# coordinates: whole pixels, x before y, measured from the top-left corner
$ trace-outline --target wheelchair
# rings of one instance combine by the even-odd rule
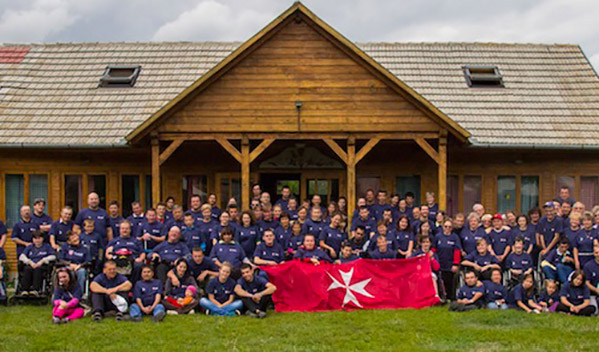
[[[4,279],[7,273],[6,268],[3,261],[0,265],[0,270],[2,273],[2,278],[0,278],[0,304],[5,305],[5,307],[8,303],[8,294],[6,288],[5,279]]]
[[[87,273],[85,282],[84,287],[81,287],[83,294],[84,301],[89,295],[89,286],[93,280],[95,276],[93,270],[93,262],[88,262],[81,265],[86,271]],[[55,264],[52,273],[51,277],[54,284],[56,282],[57,272],[59,268],[69,267],[69,263],[62,260],[58,260]],[[77,274],[73,273],[76,279],[77,281]]]
[[[53,262],[43,265],[42,282],[40,293],[39,291],[37,295],[32,295],[24,292],[22,287],[23,273],[26,264],[19,262],[18,265],[18,273],[15,280],[15,294],[8,299],[8,305],[30,304],[45,305],[49,303],[53,292],[53,286],[52,275],[55,262]]]

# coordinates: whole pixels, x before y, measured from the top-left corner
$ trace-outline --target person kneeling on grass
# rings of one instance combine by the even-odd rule
[[[230,276],[232,269],[232,265],[228,262],[223,262],[220,267],[218,276],[211,279],[206,288],[208,298],[201,298],[200,304],[205,311],[207,315],[228,316],[240,315],[243,304],[241,300],[235,300],[235,296],[234,292],[236,284],[234,280]]]
[[[104,265],[103,273],[95,277],[93,281],[90,285],[90,289],[92,293],[92,300],[93,312],[92,317],[94,321],[101,321],[107,312],[116,312],[116,317],[117,321],[123,320],[128,307],[127,296],[132,287],[131,282],[124,275],[117,273],[117,264],[112,260],[108,260]]]
[[[508,296],[508,303],[509,307],[519,310],[523,310],[529,313],[540,313],[544,308],[535,301],[536,288],[535,290],[534,278],[532,274],[526,274],[523,279],[521,283],[515,286],[510,292]]]
[[[483,306],[484,297],[484,287],[478,280],[476,273],[472,271],[465,273],[465,285],[461,287],[456,297],[458,299],[451,303],[449,309],[451,311],[468,311],[478,309]]]
[[[53,323],[57,324],[62,323],[66,323],[73,320],[78,319],[84,316],[84,309],[80,307],[79,303],[82,298],[82,290],[78,283],[72,271],[65,267],[57,270],[57,273],[55,281],[55,288],[52,300],[53,304]]]
[[[135,303],[132,304],[130,308],[130,313],[131,321],[136,322],[142,321],[142,315],[153,315],[153,322],[159,322],[163,320],[165,316],[165,308],[161,303],[160,305],[163,289],[162,282],[154,278],[154,271],[151,265],[143,265],[141,273],[141,280],[137,281],[133,290],[133,299]]]
[[[487,309],[508,309],[508,305],[506,303],[508,292],[506,287],[502,285],[502,274],[500,269],[492,269],[490,281],[484,281],[485,293],[485,299],[487,303]]]
[[[187,262],[184,258],[180,258],[175,261],[174,267],[167,275],[163,304],[167,309],[169,314],[195,314],[195,309],[199,303],[197,299],[198,295],[198,288],[195,279],[193,278]]]
[[[237,285],[235,287],[235,293],[242,299],[243,303],[247,310],[247,315],[258,318],[262,318],[266,317],[266,312],[268,305],[272,302],[271,295],[276,290],[276,286],[259,276],[254,274],[253,268],[248,264],[243,264],[241,268],[242,277],[237,281]]]
[[[557,312],[562,312],[574,315],[589,316],[595,313],[596,308],[590,304],[590,293],[589,289],[585,284],[585,276],[584,272],[580,270],[576,270],[571,276],[570,281],[563,285],[560,291],[560,301],[556,309]]]

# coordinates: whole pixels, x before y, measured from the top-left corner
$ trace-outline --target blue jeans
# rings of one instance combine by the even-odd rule
[[[562,283],[566,283],[570,274],[574,271],[570,266],[559,263],[556,267],[556,270],[547,265],[543,266],[543,271],[547,279],[556,281],[554,280],[558,279]]]
[[[130,306],[130,316],[133,317],[141,317],[143,314],[141,310],[141,309],[137,303],[135,303]],[[157,316],[156,315],[161,312],[165,312],[165,307],[161,304],[157,304],[153,311],[153,316]]]
[[[241,310],[243,306],[242,300],[235,300],[230,304],[220,308],[207,298],[200,298],[200,306],[206,310],[209,310],[211,315],[222,316],[235,316],[235,310]]]
[[[487,308],[490,309],[508,309],[508,305],[505,303],[499,305],[495,302],[490,302],[487,304]]]
[[[82,268],[81,267],[78,271],[77,269],[76,275],[77,281],[82,291],[85,292],[85,285],[88,274],[86,269]]]

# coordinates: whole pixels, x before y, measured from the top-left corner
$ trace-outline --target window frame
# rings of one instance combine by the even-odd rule
[[[141,69],[141,65],[107,65],[103,74],[100,79],[98,87],[101,88],[126,88],[134,86],[139,76]],[[132,74],[128,76],[120,77],[114,77],[110,75],[112,70],[133,70]]]
[[[469,88],[505,88],[503,77],[497,66],[493,65],[466,65],[462,67],[465,79],[467,84]],[[471,72],[477,70],[493,70],[494,74],[485,73],[481,73]]]

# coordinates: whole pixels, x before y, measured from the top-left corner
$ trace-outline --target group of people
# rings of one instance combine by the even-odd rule
[[[92,319],[99,321],[110,313],[120,320],[140,321],[144,315],[151,315],[153,320],[160,321],[168,314],[204,313],[225,316],[245,314],[262,319],[272,302],[271,296],[276,289],[260,266],[277,265],[290,259],[314,263],[347,263],[361,258],[388,259],[430,256],[436,291],[442,301],[449,300],[451,310],[469,310],[484,307],[495,309],[511,307],[529,312],[556,311],[589,316],[596,312],[599,277],[599,206],[587,212],[584,205],[571,199],[567,186],[562,188],[557,198],[522,215],[509,210],[503,214],[487,214],[482,204],[475,204],[469,214],[456,214],[452,219],[438,207],[433,193],[427,193],[425,202],[418,206],[412,193],[388,196],[385,190],[369,190],[358,201],[354,214],[347,214],[347,200],[343,197],[324,206],[319,195],[299,202],[284,185],[279,199],[272,204],[270,194],[253,185],[250,210],[241,212],[234,197],[223,210],[218,209],[216,195],[210,194],[204,204],[199,195],[191,195],[187,212],[171,198],[144,212],[139,202],[132,203],[132,216],[122,218],[118,202],[110,201],[107,211],[100,208],[98,194],[91,192],[88,197],[88,207],[79,211],[74,221],[72,208],[64,206],[56,222],[44,213],[45,199],[35,199],[32,212],[28,205],[22,206],[11,236],[16,245],[19,264],[18,293],[25,296],[39,296],[44,279],[52,268],[58,268],[54,277],[54,323],[68,322],[84,315],[84,302],[91,302]],[[0,221],[0,249],[6,241],[6,229]],[[0,260],[6,260],[4,251],[0,250]]]

